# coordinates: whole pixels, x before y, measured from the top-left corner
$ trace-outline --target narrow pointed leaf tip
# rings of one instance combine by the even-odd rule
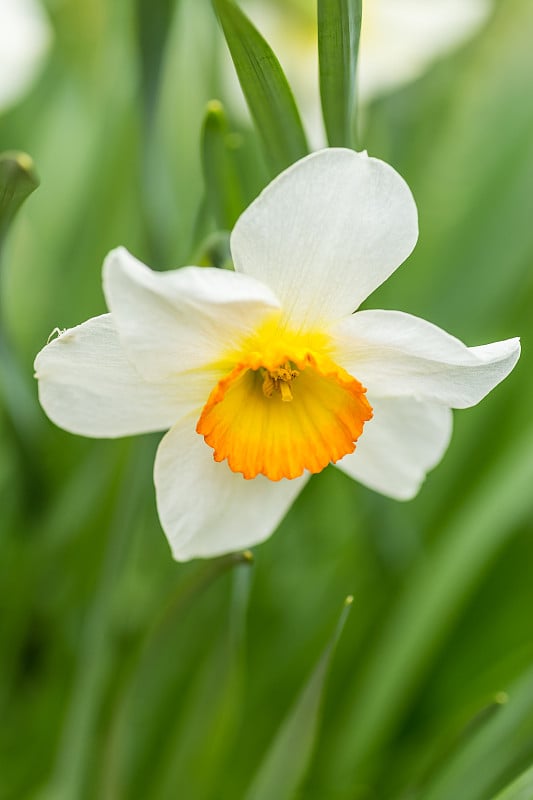
[[[273,174],[276,174],[309,152],[301,119],[293,95],[278,59],[266,41],[237,5],[229,0],[213,0],[213,4],[220,21],[243,92]]]
[[[353,599],[350,594],[345,600],[340,614],[331,637],[315,665],[312,672],[276,735],[264,759],[246,796],[246,800],[291,800],[296,797],[308,771],[315,743],[327,678],[332,658],[346,621]]]
[[[361,8],[362,0],[318,0],[318,42],[320,92],[324,121],[330,146],[356,147],[356,104],[357,98],[356,75],[362,12]]]
[[[6,151],[0,155],[0,246],[14,217],[25,200],[39,185],[39,179],[36,172],[33,160],[27,153],[15,151]]]

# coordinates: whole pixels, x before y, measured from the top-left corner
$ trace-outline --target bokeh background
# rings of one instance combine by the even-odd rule
[[[70,327],[105,310],[99,274],[106,252],[120,243],[155,268],[224,262],[226,237],[218,231],[264,187],[273,174],[239,93],[221,28],[208,0],[45,0],[30,25],[6,36],[8,17],[22,0],[0,0],[0,66],[19,85],[0,92],[0,150],[24,150],[33,157],[42,184],[21,208],[1,251],[0,444],[0,799],[5,800],[253,800],[489,800],[533,763],[533,438],[531,350],[533,339],[533,6],[529,0],[476,3],[368,0],[364,3],[358,145],[389,162],[406,178],[419,205],[421,240],[406,264],[366,303],[370,307],[398,308],[427,318],[473,345],[521,334],[524,355],[511,376],[478,407],[457,413],[450,450],[413,501],[402,505],[358,486],[331,467],[312,480],[273,537],[249,556],[237,555],[209,562],[173,563],[156,515],[151,470],[159,437],[100,442],[71,436],[50,424],[37,404],[32,361],[55,327]],[[294,90],[313,148],[327,141],[320,125],[316,68],[316,13],[313,0],[240,2],[276,50]],[[205,159],[206,104],[217,97],[227,110],[209,107],[232,163],[230,209],[220,210]]]

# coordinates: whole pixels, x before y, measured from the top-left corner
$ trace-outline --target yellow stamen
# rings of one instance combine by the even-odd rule
[[[266,371],[262,386],[263,393],[267,397],[272,397],[275,391],[281,394],[282,401],[288,402],[292,401],[293,397],[290,387],[291,381],[298,376],[299,372],[292,367],[289,361],[278,368],[267,372]]]
[[[279,388],[281,395],[282,401],[289,402],[293,400],[293,396],[288,382],[286,382],[282,379],[279,383]]]

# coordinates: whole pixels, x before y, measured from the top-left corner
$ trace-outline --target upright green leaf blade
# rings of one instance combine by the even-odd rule
[[[0,154],[0,248],[8,229],[15,215],[22,204],[33,191],[38,187],[39,183],[32,158],[24,152],[8,151]]]
[[[502,451],[499,459],[484,476],[477,488],[449,521],[433,551],[414,571],[369,662],[365,685],[355,696],[348,694],[345,713],[339,718],[335,737],[331,742],[331,756],[327,764],[328,786],[343,776],[348,786],[357,769],[359,774],[373,766],[372,756],[390,737],[419,681],[444,640],[457,613],[485,567],[522,519],[531,513],[531,495],[528,489],[533,481],[533,425],[523,432],[523,438]]]
[[[225,771],[242,721],[243,705],[246,677],[245,645],[246,641],[246,618],[249,601],[252,575],[250,567],[253,562],[251,553],[234,555],[232,582],[234,587],[227,622],[222,623],[221,637],[212,642],[204,663],[199,665],[186,697],[182,699],[182,719],[164,733],[167,739],[166,758],[161,758],[157,772],[150,781],[150,797],[154,800],[167,800],[176,796],[176,787],[186,787],[191,798],[213,798],[219,796],[219,775]]]
[[[222,105],[219,101],[213,100],[208,104],[204,121],[202,136],[202,163],[208,203],[218,228],[222,230],[231,230],[238,217],[245,207],[244,195],[240,178],[235,161],[231,135],[228,130],[228,123]]]
[[[214,6],[219,17],[241,86],[263,145],[266,156],[273,173],[277,173],[308,153],[308,145],[296,104],[288,83],[278,60],[269,45],[241,10],[230,0],[213,0]]]
[[[442,766],[423,790],[424,800],[446,800],[450,798],[464,796],[471,800],[484,800],[521,769],[525,758],[530,759],[533,728],[533,670],[530,666],[515,682],[508,686],[507,700],[500,711],[479,728],[471,738],[465,740],[462,745]],[[533,797],[531,793],[526,800]]]
[[[330,146],[339,146],[354,147],[356,139],[355,126],[356,104],[356,74],[361,22],[361,10],[362,0],[318,0],[318,42],[320,90],[323,115]]]
[[[158,96],[159,81],[166,43],[176,5],[173,0],[136,0],[137,32],[141,71],[141,88],[146,120],[151,122]]]
[[[353,599],[349,596],[345,602],[343,609],[333,635],[319,659],[311,675],[277,734],[246,796],[247,800],[291,800],[295,795],[307,771],[314,745],[325,681],[333,653],[341,633]]]

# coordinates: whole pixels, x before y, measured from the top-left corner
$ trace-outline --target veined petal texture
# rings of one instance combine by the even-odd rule
[[[273,482],[261,475],[250,481],[230,470],[226,463],[217,463],[213,460],[212,451],[195,431],[195,418],[191,416],[174,426],[163,438],[157,452],[154,473],[159,517],[175,558],[181,561],[196,557],[212,556],[251,546],[269,538],[310,476],[304,475],[296,479]]]
[[[137,371],[127,357],[120,343],[111,314],[105,314],[65,331],[44,347],[36,357],[35,371],[39,384],[39,399],[49,418],[56,424],[73,433],[94,437],[116,437],[166,429],[201,403],[206,389],[201,383],[204,377],[193,379],[184,388],[175,382],[149,383]]]
[[[446,407],[416,401],[411,398],[370,398],[375,416],[366,424],[364,434],[358,442],[355,452],[344,457],[337,465],[344,472],[367,487],[398,500],[408,500],[416,495],[426,475],[441,459],[448,446],[452,430],[452,412]]]
[[[242,337],[251,334],[268,315],[279,309],[279,303],[271,290],[253,278],[214,268],[187,267],[166,272],[154,272],[121,247],[109,253],[104,265],[104,291],[122,343],[136,367],[149,380],[163,380],[220,361],[226,352],[235,349]]]
[[[409,188],[401,176],[385,162],[348,149],[336,148],[316,152],[298,162],[275,179],[238,219],[231,238],[231,247],[236,270],[259,279],[270,287],[282,303],[285,316],[293,325],[310,328],[319,327],[350,313],[400,265],[412,251],[418,236],[417,210]]]
[[[411,396],[420,400],[443,404],[455,408],[465,408],[476,404],[510,373],[520,356],[520,342],[516,338],[470,348],[440,328],[422,319],[399,311],[371,310],[356,313],[340,322],[333,331],[337,343],[339,363],[365,385],[372,395],[393,396]]]

